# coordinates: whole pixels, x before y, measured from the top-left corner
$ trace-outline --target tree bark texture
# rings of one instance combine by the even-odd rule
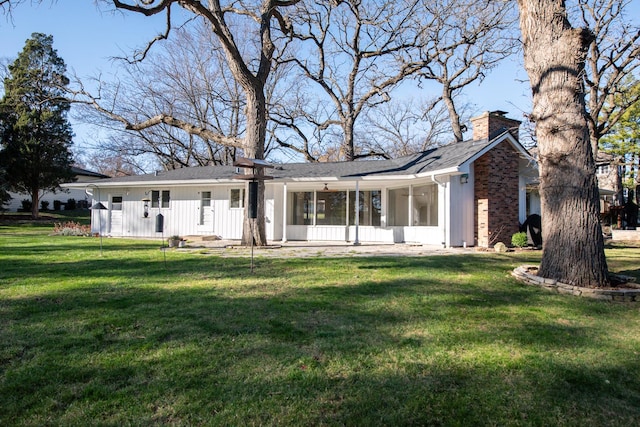
[[[518,0],[520,11],[520,23],[524,51],[525,67],[529,76],[533,95],[532,119],[536,124],[536,135],[538,139],[543,249],[539,275],[573,285],[592,287],[603,287],[609,285],[608,270],[604,252],[604,245],[599,216],[599,199],[593,155],[590,142],[582,79],[586,54],[592,35],[588,30],[572,28],[568,21],[563,0]]]
[[[247,98],[246,111],[246,120],[247,120],[244,151],[247,158],[264,159],[264,143],[266,135],[266,102],[263,87],[256,88],[258,89],[246,87],[245,92]],[[260,180],[258,186],[258,198],[257,219],[249,218],[249,190],[245,191],[245,210],[243,227],[242,242],[243,245],[251,245],[253,238],[253,244],[257,246],[266,246],[267,244],[265,224],[264,181]],[[265,171],[260,168],[254,172],[261,173]]]
[[[463,142],[463,134],[462,127],[460,121],[460,117],[456,109],[455,104],[453,100],[453,93],[448,83],[443,83],[442,99],[446,107],[448,112],[453,134],[456,142]]]

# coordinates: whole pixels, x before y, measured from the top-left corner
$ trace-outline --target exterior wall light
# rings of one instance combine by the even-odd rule
[[[460,175],[460,183],[463,184],[469,183],[468,182],[469,175],[465,173],[465,174]]]

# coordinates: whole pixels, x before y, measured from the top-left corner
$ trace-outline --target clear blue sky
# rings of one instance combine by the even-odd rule
[[[14,10],[12,21],[0,16],[0,59],[12,61],[23,48],[26,40],[35,32],[53,35],[55,49],[67,65],[69,74],[74,73],[83,78],[101,73],[106,77],[115,71],[111,58],[130,54],[136,48],[144,47],[146,42],[164,30],[164,17],[147,17],[131,13],[114,12],[103,5],[101,10],[91,1],[83,0],[50,2],[45,0],[42,5],[32,6],[27,2]],[[522,112],[529,109],[529,89],[526,80],[526,74],[521,65],[521,58],[514,58],[505,62],[492,72],[481,85],[474,84],[465,89],[465,99],[475,105],[478,113],[490,110],[503,110],[509,112],[509,117],[522,120]],[[99,132],[94,128],[72,121],[76,135],[74,144],[78,147],[96,145]],[[435,96],[436,92],[430,93],[432,87],[427,85],[422,96],[427,97]]]

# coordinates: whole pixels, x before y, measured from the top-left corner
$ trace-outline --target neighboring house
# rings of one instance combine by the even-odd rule
[[[78,208],[86,208],[89,206],[87,196],[84,190],[84,186],[81,188],[64,188],[54,193],[49,191],[45,192],[41,192],[39,202],[45,201],[49,202],[48,209],[53,211],[54,207],[54,202],[56,200],[62,204],[61,210],[69,199],[74,199]],[[76,183],[87,183],[98,180],[108,178],[108,176],[76,167],[71,167],[76,179]],[[11,200],[5,207],[8,211],[17,211],[22,208],[22,200],[27,200],[31,201],[31,195],[27,194],[16,193],[10,192]]]
[[[538,177],[536,163],[517,139],[519,122],[505,117],[504,112],[488,112],[472,120],[474,131],[472,140],[440,147],[397,159],[348,162],[281,164],[265,172],[275,178],[265,182],[265,216],[267,239],[274,241],[295,240],[433,244],[447,246],[491,246],[500,241],[508,243],[528,214],[526,203],[526,185]],[[145,175],[104,179],[92,182],[94,203],[101,202],[106,209],[92,211],[92,231],[114,236],[155,237],[174,235],[214,235],[224,239],[241,239],[246,182],[234,179],[236,168],[231,166],[185,168]],[[155,217],[163,214],[163,229],[157,233]],[[83,184],[78,182],[64,185],[71,189],[84,189]]]
[[[621,167],[615,164],[613,155],[598,151],[596,162],[596,176],[598,181],[598,185],[600,193],[600,210],[602,215],[609,214],[611,206],[622,205],[622,201],[621,180]]]

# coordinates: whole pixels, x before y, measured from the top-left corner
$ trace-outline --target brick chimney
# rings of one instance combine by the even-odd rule
[[[496,136],[500,133],[508,129],[514,137],[518,140],[519,128],[521,121],[505,117],[506,112],[497,110],[498,111],[485,112],[479,116],[471,119],[473,130],[473,140],[489,139]]]
[[[503,141],[474,161],[475,245],[482,247],[491,247],[499,241],[509,245],[512,234],[519,231],[519,153],[512,147],[508,141]],[[484,113],[476,118],[471,119],[473,126],[473,140],[493,139],[508,129],[517,141],[519,124],[522,122],[505,117],[506,112],[498,111]]]

